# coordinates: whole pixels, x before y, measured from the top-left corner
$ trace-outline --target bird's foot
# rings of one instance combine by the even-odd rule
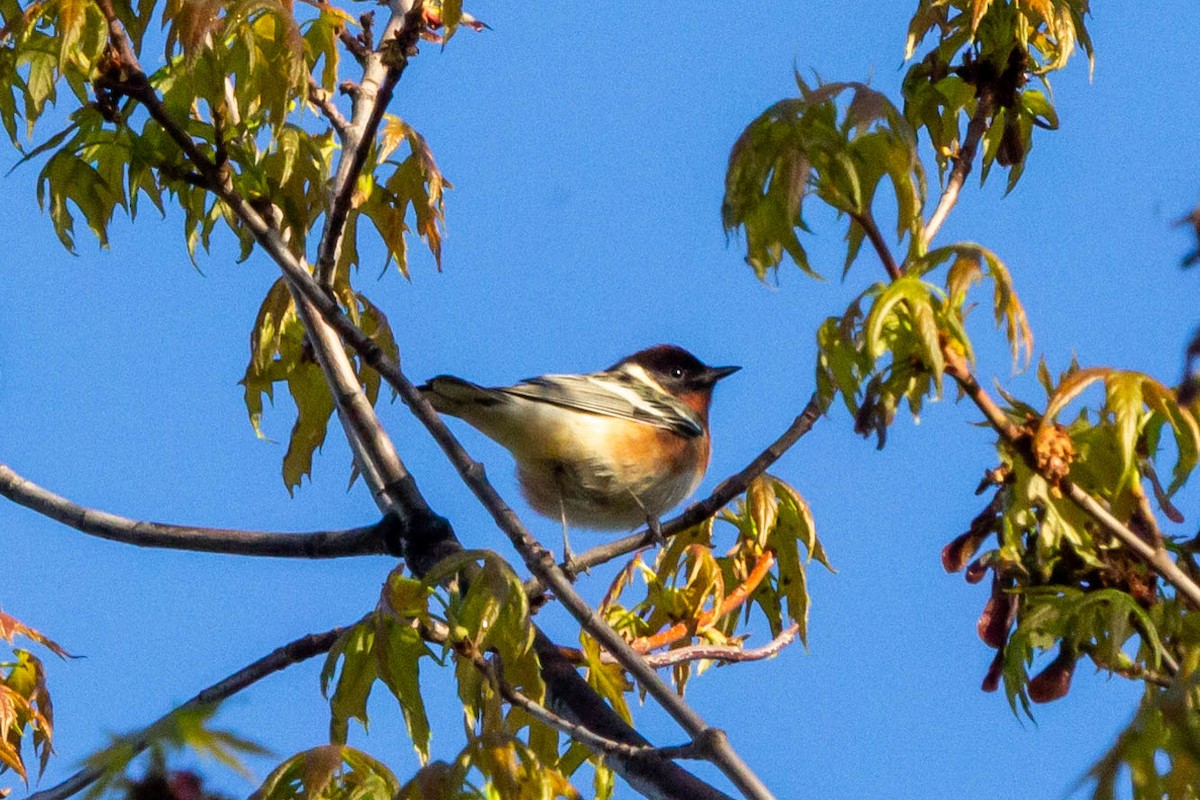
[[[663,545],[665,542],[665,538],[662,532],[660,522],[657,516],[647,515],[647,526],[652,539],[653,543],[657,545]]]

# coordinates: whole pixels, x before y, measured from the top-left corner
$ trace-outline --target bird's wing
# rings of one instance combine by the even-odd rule
[[[548,375],[527,380],[513,386],[491,390],[499,393],[598,415],[631,420],[669,430],[686,437],[700,436],[703,432],[703,423],[695,411],[685,404],[624,373],[608,372],[595,375]]]

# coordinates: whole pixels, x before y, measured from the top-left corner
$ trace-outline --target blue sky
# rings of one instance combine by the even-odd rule
[[[383,253],[365,248],[359,284],[390,316],[410,378],[445,372],[497,384],[550,371],[591,371],[652,342],[675,341],[710,362],[745,367],[719,387],[713,411],[714,459],[701,493],[744,464],[785,428],[813,391],[814,328],[883,271],[866,257],[841,284],[841,225],[814,213],[810,260],[831,279],[817,284],[785,265],[775,288],[758,283],[720,227],[719,211],[727,152],[744,125],[775,100],[793,94],[792,65],[831,80],[868,80],[897,99],[909,2],[677,4],[665,12],[643,4],[482,4],[470,8],[494,30],[460,34],[444,52],[426,44],[398,89],[393,109],[425,135],[454,190],[448,194],[444,271],[413,246],[410,283],[392,271],[376,281]],[[938,552],[982,506],[972,491],[995,454],[971,407],[948,400],[928,406],[918,427],[901,416],[883,453],[855,435],[843,409],[824,420],[773,469],[806,495],[838,575],[813,570],[809,651],[795,645],[773,661],[713,670],[689,685],[689,700],[721,727],[779,796],[1052,797],[1066,794],[1134,712],[1137,686],[1080,668],[1068,699],[1036,709],[1036,724],[1014,718],[1003,698],[977,688],[992,655],[974,631],[987,591],[941,571]],[[346,492],[350,456],[334,429],[309,482],[290,499],[278,472],[285,445],[255,440],[239,388],[254,312],[278,271],[258,254],[242,265],[228,236],[193,269],[184,250],[180,215],[115,223],[108,252],[81,236],[79,257],[62,252],[34,197],[35,167],[26,165],[5,178],[0,341],[0,462],[78,502],[135,518],[245,528],[303,530],[364,524],[378,516],[361,484]],[[1183,345],[1196,323],[1197,275],[1177,269],[1191,242],[1170,224],[1200,198],[1193,47],[1200,30],[1191,5],[1180,0],[1135,17],[1104,5],[1091,22],[1098,57],[1092,82],[1081,59],[1053,81],[1062,130],[1037,135],[1024,179],[1006,198],[1001,173],[981,192],[973,179],[938,241],[981,241],[1006,259],[1035,330],[1036,350],[1058,371],[1070,360],[1141,369],[1169,383],[1178,379]],[[391,562],[381,558],[306,563],[144,550],[93,539],[1,502],[2,607],[87,658],[49,665],[58,753],[41,785],[55,784],[112,734],[142,726],[194,692],[294,637],[352,621],[371,608]],[[225,705],[218,722],[262,739],[280,758],[324,740],[328,714],[317,687],[318,660],[269,679]],[[506,544],[402,405],[383,405],[381,415],[432,504],[452,518],[464,543],[509,552]],[[556,543],[557,524],[533,517],[519,500],[505,451],[461,425],[465,444],[540,537]],[[394,708],[377,697],[370,734],[351,738],[407,775],[416,765]],[[980,373],[1039,401],[1032,375],[1011,376],[1003,341],[979,313],[973,321]],[[435,752],[446,758],[458,750],[458,710],[448,676],[432,676],[425,697],[435,715]],[[654,742],[677,743],[680,734],[649,706],[639,714]],[[282,398],[263,420],[266,433],[285,443],[292,411]],[[1195,533],[1195,488],[1179,498],[1189,521],[1174,532]],[[253,787],[210,767],[218,786],[244,796]],[[541,615],[548,628],[568,637],[569,621],[554,607]],[[610,573],[599,569],[582,587],[597,598]],[[602,539],[581,531],[577,549]],[[750,643],[768,639],[760,621]]]

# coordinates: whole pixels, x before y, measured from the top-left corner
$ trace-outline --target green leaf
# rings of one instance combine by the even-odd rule
[[[619,665],[604,663],[601,658],[601,650],[599,644],[586,633],[582,633],[580,638],[587,668],[587,682],[627,723],[632,723],[632,718],[624,693],[631,691],[633,687]]]
[[[345,744],[350,720],[357,719],[366,730],[368,723],[366,705],[373,685],[378,675],[376,658],[373,653],[376,631],[375,620],[370,615],[343,633],[330,650],[321,674],[322,693],[329,697],[331,714],[330,729],[330,741],[335,744]],[[328,690],[331,683],[335,686],[331,697]],[[337,674],[336,683],[331,679]]]
[[[796,232],[808,230],[802,212],[803,200],[810,189],[836,210],[850,214],[847,269],[861,246],[864,231],[854,217],[869,217],[877,185],[884,175],[892,180],[900,208],[897,231],[914,235],[919,229],[920,206],[924,198],[924,177],[911,127],[885,96],[860,83],[833,83],[811,89],[797,76],[801,98],[781,101],[768,109],[746,128],[731,150],[721,217],[727,232],[741,227],[746,234],[747,260],[761,280],[779,263],[785,253],[806,273],[817,278]],[[842,96],[850,97],[842,112],[838,104]]]
[[[935,288],[914,276],[907,275],[888,284],[879,295],[868,314],[864,327],[866,353],[873,359],[878,359],[890,351],[894,352],[904,337],[915,335],[915,343],[924,363],[923,367],[932,374],[939,394],[941,390],[941,380],[945,365],[945,358],[940,345],[938,328],[933,305]]]
[[[362,751],[342,745],[331,744],[317,747],[296,754],[278,765],[251,796],[251,800],[307,800],[313,798],[394,798],[400,789],[399,782],[387,766]]]
[[[430,727],[420,689],[419,659],[432,654],[416,629],[386,616],[377,617],[377,625],[373,649],[376,660],[376,667],[379,677],[400,703],[407,731],[422,765],[429,762]]]

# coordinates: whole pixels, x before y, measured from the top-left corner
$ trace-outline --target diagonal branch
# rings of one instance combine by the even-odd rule
[[[416,45],[422,26],[423,0],[390,0],[391,15],[379,39],[379,47],[364,54],[362,78],[352,91],[353,109],[349,124],[341,131],[342,149],[330,191],[331,201],[327,210],[318,250],[316,269],[317,281],[323,285],[331,285],[356,185],[386,109],[391,100],[395,87],[407,66],[410,56],[416,54]]]
[[[849,212],[852,219],[863,229],[884,266],[890,278],[896,280],[902,276],[903,270],[897,263],[875,221],[869,210],[861,212]]]
[[[926,225],[922,234],[922,250],[927,249],[957,201],[967,178],[972,168],[979,144],[988,127],[988,122],[994,107],[994,99],[990,90],[984,89],[977,101],[976,110],[969,122],[966,135],[954,159],[954,165],[934,211]]]
[[[387,554],[389,548],[377,525],[344,530],[295,533],[252,531],[177,525],[135,520],[79,505],[23,477],[4,464],[0,464],[0,495],[79,531],[105,539],[138,546],[241,555],[304,558],[329,558],[359,555]]]
[[[253,684],[259,680],[283,669],[326,652],[330,649],[345,628],[336,628],[322,633],[307,635],[289,643],[203,690],[186,702],[162,717],[142,732],[127,739],[131,758],[139,754],[149,746],[145,731],[164,721],[171,715],[181,710],[216,704]],[[64,800],[92,784],[103,775],[103,767],[88,766],[58,785],[29,795],[25,800]]]
[[[649,749],[647,745],[637,746],[599,735],[582,725],[560,716],[526,695],[504,679],[499,665],[496,661],[488,659],[472,647],[469,651],[460,652],[461,657],[469,659],[500,695],[511,704],[524,710],[532,717],[564,734],[602,756],[620,756],[627,759],[634,758]]]
[[[316,107],[336,131],[340,140],[344,142],[349,135],[350,123],[343,115],[328,92],[310,75],[308,79],[308,99],[311,104]]]

